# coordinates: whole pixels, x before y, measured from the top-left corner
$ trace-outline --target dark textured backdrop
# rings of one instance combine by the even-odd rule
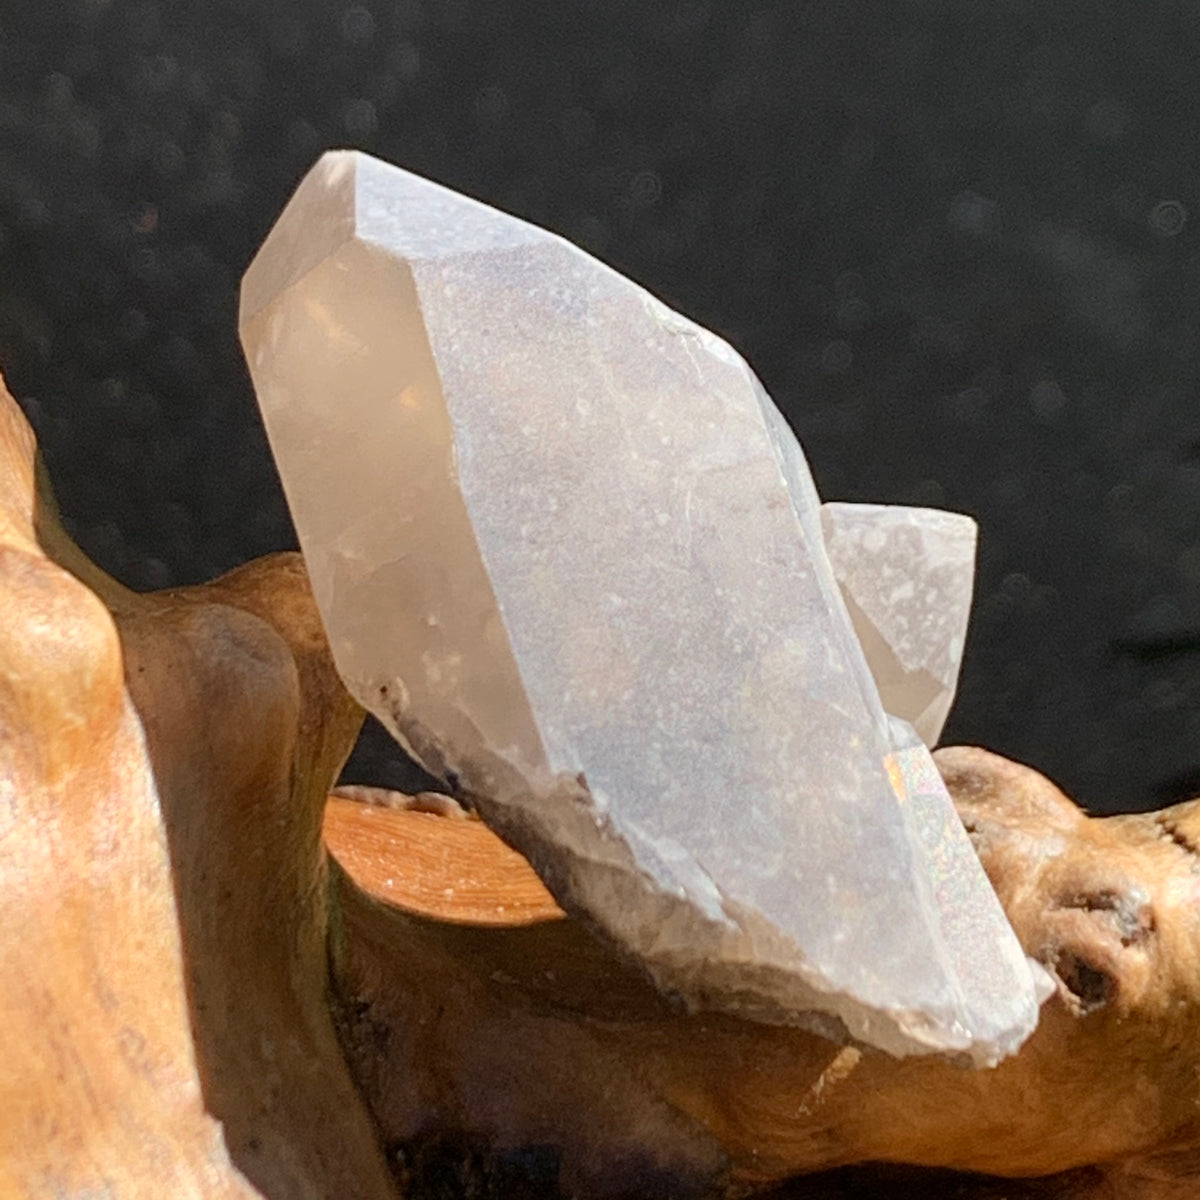
[[[325,146],[355,144],[568,234],[734,342],[749,357],[801,436],[826,497],[940,504],[974,513],[981,525],[980,587],[959,704],[947,733],[1034,762],[1095,807],[1132,806],[1184,794],[1200,766],[1200,257],[1200,5],[1154,0],[678,0],[0,0],[0,361],[39,432],[73,532],[100,563],[138,587],[197,580],[293,540],[235,339],[239,275],[301,174]]]

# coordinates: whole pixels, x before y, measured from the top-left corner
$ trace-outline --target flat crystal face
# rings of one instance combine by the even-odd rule
[[[562,903],[641,960],[662,985],[692,1002],[782,1022],[828,1013],[859,1037],[896,1052],[956,1049],[986,1062],[1016,1047],[1037,1018],[1025,960],[981,871],[950,856],[958,889],[932,884],[929,851],[896,782],[894,733],[826,550],[819,501],[798,443],[747,365],[728,345],[562,239],[359,153],[327,154],[305,180],[247,273],[243,289],[242,340],[336,661],[347,686],[430,769],[471,792],[487,820],[529,857]],[[994,971],[984,972],[947,949],[947,895],[994,926]],[[954,821],[944,787],[925,807]]]
[[[965,640],[973,590],[977,527],[966,515],[937,510],[878,505],[827,503],[821,509],[826,548],[854,629],[863,648],[886,712],[909,722],[929,747],[935,745],[953,701]]]

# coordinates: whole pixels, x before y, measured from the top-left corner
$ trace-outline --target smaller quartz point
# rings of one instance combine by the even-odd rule
[[[954,698],[968,623],[973,590],[977,525],[969,516],[940,510],[867,504],[824,503],[821,513],[826,549],[850,617],[887,712],[910,723],[928,747],[935,746]]]
[[[338,669],[349,689],[427,769],[473,799],[484,819],[530,860],[561,904],[638,960],[659,985],[693,1006],[845,1033],[894,1053],[956,1052],[988,1064],[1015,1050],[1037,1021],[1033,976],[919,737],[887,715],[871,669],[886,678],[887,654],[865,657],[825,547],[829,537],[845,590],[896,662],[895,716],[916,718],[933,737],[952,687],[967,593],[945,582],[948,616],[934,620],[938,540],[908,515],[890,516],[822,520],[819,499],[798,441],[748,365],[730,346],[561,238],[361,153],[327,153],[302,182],[243,279],[240,336]],[[902,580],[888,581],[918,541],[922,548]]]

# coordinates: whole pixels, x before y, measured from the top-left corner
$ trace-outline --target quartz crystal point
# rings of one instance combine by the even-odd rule
[[[954,697],[969,616],[973,588],[977,524],[968,516],[939,510],[879,505],[825,503],[820,510],[827,552],[853,625],[872,672],[885,711],[910,723],[928,746],[935,745]]]
[[[838,1030],[896,1053],[954,1050],[988,1063],[1013,1050],[1036,1023],[1032,975],[918,739],[896,738],[826,556],[818,498],[797,440],[745,362],[725,343],[561,238],[357,152],[326,154],[302,183],[245,276],[240,315],[244,348],[338,668],[350,689],[427,768],[473,798],[485,819],[533,862],[559,901],[639,959],[660,984],[692,1005]]]

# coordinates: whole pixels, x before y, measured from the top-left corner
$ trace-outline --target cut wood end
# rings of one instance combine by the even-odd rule
[[[329,797],[322,826],[326,846],[355,883],[375,899],[423,915],[450,922],[494,926],[519,926],[562,918],[563,914],[528,862],[476,819],[451,819],[423,808],[404,808],[367,803],[335,794]]]

